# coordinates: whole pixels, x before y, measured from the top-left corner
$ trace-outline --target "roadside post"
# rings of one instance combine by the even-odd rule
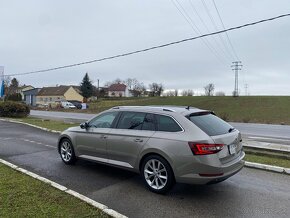
[[[4,82],[4,66],[0,66],[0,96],[1,100],[5,101],[4,100],[4,93],[5,95],[4,91],[5,89]]]

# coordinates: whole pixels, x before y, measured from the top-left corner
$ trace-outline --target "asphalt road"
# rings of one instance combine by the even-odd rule
[[[257,136],[265,139],[256,139],[259,140],[273,142],[288,144],[290,143],[290,125],[275,125],[265,124],[243,123],[238,123],[232,122],[231,124],[236,128],[246,137],[253,137]],[[95,116],[95,114],[76,113],[68,112],[41,111],[31,110],[31,116],[43,118],[72,121],[79,122],[83,122]]]
[[[140,177],[136,174],[115,168],[85,161],[78,161],[75,166],[68,166],[63,164],[56,150],[56,142],[58,135],[42,131],[28,126],[0,121],[0,158],[4,159],[61,184],[108,206],[129,217],[248,217],[290,217],[290,176],[244,168],[241,172],[220,184],[205,186],[198,186],[182,184],[177,184],[172,191],[165,195],[159,195],[149,192],[143,185]]]

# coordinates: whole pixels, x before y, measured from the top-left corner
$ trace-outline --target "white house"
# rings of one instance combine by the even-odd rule
[[[131,97],[131,95],[129,91],[127,86],[125,84],[119,83],[115,83],[117,84],[113,84],[108,87],[108,96],[111,97]]]

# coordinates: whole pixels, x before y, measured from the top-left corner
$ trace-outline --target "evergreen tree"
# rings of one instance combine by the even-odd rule
[[[92,96],[93,94],[94,89],[92,83],[89,78],[88,73],[86,73],[81,83],[80,89],[83,97],[87,99],[88,98]]]

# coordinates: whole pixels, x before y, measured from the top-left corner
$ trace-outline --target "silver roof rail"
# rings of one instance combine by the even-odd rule
[[[163,108],[163,111],[174,112],[176,111],[171,109],[165,108]]]

